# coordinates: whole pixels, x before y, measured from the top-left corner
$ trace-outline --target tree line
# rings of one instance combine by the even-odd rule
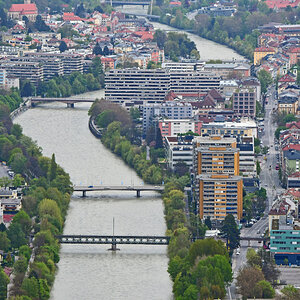
[[[0,136],[0,159],[8,164],[17,174],[12,182],[4,179],[0,182],[2,188],[12,184],[14,187],[23,186],[25,181],[31,186],[23,192],[22,208],[14,217],[8,229],[2,222],[0,226],[0,250],[4,251],[4,259],[0,272],[0,299],[6,299],[8,279],[2,268],[4,266],[12,268],[14,275],[13,286],[10,292],[13,299],[27,300],[34,299],[48,299],[50,295],[50,290],[53,283],[56,270],[56,264],[59,260],[59,245],[55,235],[62,233],[63,227],[72,189],[69,175],[56,163],[54,153],[52,159],[42,156],[41,148],[27,136],[23,135],[21,126],[11,123],[8,106],[0,105],[0,127],[2,128]],[[32,251],[34,251],[34,260],[30,262]],[[20,259],[15,261],[16,252]],[[31,242],[31,236],[35,237]]]

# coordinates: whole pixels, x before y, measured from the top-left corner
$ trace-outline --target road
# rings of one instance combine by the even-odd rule
[[[276,128],[276,124],[273,123],[272,116],[272,112],[276,107],[276,97],[275,88],[273,85],[269,90],[270,95],[268,104],[264,107],[266,111],[264,123],[264,130],[260,138],[263,144],[262,146],[267,146],[270,148],[266,161],[260,156],[260,160],[261,165],[260,182],[261,187],[265,188],[267,192],[267,200],[265,213],[263,218],[262,218],[250,228],[243,228],[241,231],[241,236],[248,236],[253,237],[260,236],[268,227],[268,213],[278,193],[279,195],[283,190],[279,182],[278,172],[275,168],[277,163],[276,152],[274,142],[274,135]],[[233,254],[232,263],[232,267],[234,278],[236,278],[238,271],[246,262],[246,255],[248,247],[248,241],[241,241],[240,251],[240,255]],[[227,299],[237,299],[236,292],[235,279],[232,284],[228,289]],[[252,241],[250,246],[253,248],[257,248],[263,245]]]

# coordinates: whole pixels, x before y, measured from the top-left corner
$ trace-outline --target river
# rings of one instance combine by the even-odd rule
[[[234,60],[241,61],[245,61],[245,58],[230,48],[207,39],[202,38],[196,34],[188,33],[184,31],[171,27],[167,25],[151,21],[155,29],[159,29],[167,31],[172,31],[176,30],[176,32],[182,33],[186,33],[189,38],[194,42],[200,54],[200,59],[206,61],[212,59],[218,59],[224,61],[230,61]],[[131,13],[143,14],[147,13],[147,5],[144,10],[141,6],[125,6],[123,7],[118,7],[119,11]]]
[[[119,245],[120,251],[113,253],[107,250],[108,246],[102,245],[62,245],[58,270],[51,295],[51,299],[59,300],[90,299],[159,299],[163,300],[172,299],[172,284],[167,272],[168,262],[165,246]],[[17,117],[14,122],[22,125],[25,134],[36,140],[43,149],[44,155],[49,156],[55,153],[57,162],[69,173],[74,184],[91,185],[101,184],[114,185],[122,185],[141,184],[142,180],[117,157],[104,147],[90,132],[88,128],[88,104],[76,104],[74,109],[66,108],[66,105],[53,103],[38,106],[25,112]],[[166,229],[163,212],[163,205],[160,195],[152,192],[142,192],[141,198],[136,198],[134,192],[111,192],[102,194],[90,193],[86,199],[81,198],[80,194],[72,196],[64,230],[64,234],[79,234],[112,235],[112,219],[115,218],[115,234],[124,235],[164,235]],[[80,96],[99,98],[103,97],[103,91],[97,91]]]

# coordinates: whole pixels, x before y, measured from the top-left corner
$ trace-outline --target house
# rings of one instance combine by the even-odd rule
[[[31,3],[30,0],[25,0],[24,3],[25,4],[12,4],[8,12],[8,18],[18,20],[22,20],[23,16],[27,17],[30,21],[34,22],[38,14],[38,11],[35,3]]]
[[[278,105],[278,113],[292,114],[296,115],[297,114],[298,106],[298,96],[292,93],[284,93],[280,95],[279,94]]]
[[[279,94],[284,90],[290,85],[294,85],[296,83],[296,79],[290,74],[286,74],[278,80],[278,92]]]
[[[276,52],[274,48],[264,47],[259,47],[255,49],[254,54],[254,65],[259,65],[262,59],[269,54],[275,54]]]
[[[14,190],[14,191],[6,189],[1,189],[0,192],[0,203],[1,209],[3,212],[3,220],[5,216],[5,214],[13,214],[18,212],[21,208],[22,207],[21,198],[22,197],[18,196],[17,191]]]

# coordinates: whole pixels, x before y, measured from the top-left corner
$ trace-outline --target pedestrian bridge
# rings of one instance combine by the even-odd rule
[[[67,107],[71,107],[73,108],[75,103],[92,103],[96,100],[95,99],[91,99],[73,98],[45,98],[37,97],[33,97],[30,99],[30,103],[32,107],[34,107],[39,103],[45,103],[58,102],[67,104]]]
[[[151,0],[105,0],[105,3],[110,4],[112,6],[116,6],[131,5],[135,5],[133,6],[139,5],[146,6],[144,5],[149,5],[151,4]]]
[[[110,250],[114,251],[117,250],[117,244],[145,245],[168,245],[169,243],[170,237],[166,236],[119,236],[111,235],[113,236],[106,235],[102,236],[92,235],[59,235],[55,237],[61,242],[59,243],[68,244],[110,244],[111,246]]]
[[[107,186],[103,185],[97,186],[89,185],[91,186],[84,186],[76,185],[73,187],[73,191],[82,192],[82,197],[86,197],[86,193],[88,192],[99,191],[136,191],[136,193],[137,197],[141,197],[140,196],[141,191],[152,191],[161,192],[164,190],[164,186],[152,186],[148,185],[136,186],[128,186],[124,185],[116,186]]]

